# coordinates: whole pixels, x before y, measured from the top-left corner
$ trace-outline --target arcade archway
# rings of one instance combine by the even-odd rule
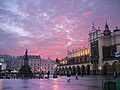
[[[76,69],[78,75],[82,74],[81,73],[80,66],[77,66]]]
[[[85,67],[83,64],[81,67],[81,74],[84,74],[82,75],[86,74]]]
[[[113,71],[117,71],[117,73],[120,73],[120,62],[116,61],[112,64],[112,67]]]
[[[72,69],[73,68],[69,67],[68,71],[71,76],[72,73]]]
[[[99,65],[97,64],[93,64],[93,73],[94,75],[99,74],[99,68],[98,70]]]
[[[90,65],[87,65],[86,68],[86,74],[89,75],[90,75]]]
[[[107,62],[106,62],[103,67],[103,74],[106,75],[111,73],[111,65]]]
[[[76,70],[75,66],[73,66],[72,71],[72,75],[75,75],[76,74]]]

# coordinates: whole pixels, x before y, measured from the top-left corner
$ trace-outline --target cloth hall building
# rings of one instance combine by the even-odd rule
[[[96,28],[93,23],[92,30],[89,31],[89,47],[69,52],[68,53],[67,57],[60,61],[60,63],[57,67],[56,72],[57,70],[57,74],[61,74],[64,75],[69,73],[74,75],[77,74],[113,74],[114,71],[117,71],[118,75],[120,72],[120,39],[120,30],[117,26],[114,30],[110,30],[109,26],[106,21],[104,30],[100,30],[100,28],[96,29]]]

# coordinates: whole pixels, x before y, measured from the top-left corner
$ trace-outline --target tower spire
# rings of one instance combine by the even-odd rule
[[[109,30],[109,27],[106,20],[105,30]]]

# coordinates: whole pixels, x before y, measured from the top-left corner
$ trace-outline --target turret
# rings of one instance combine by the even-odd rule
[[[109,26],[108,25],[106,21],[106,23],[104,32],[104,36],[111,36],[111,31],[109,30]]]

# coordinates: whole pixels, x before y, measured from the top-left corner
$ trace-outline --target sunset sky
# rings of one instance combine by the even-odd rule
[[[117,25],[120,29],[120,0],[0,0],[0,54],[6,54],[18,56],[24,54],[26,47],[28,50],[30,55],[41,55],[41,57],[45,59],[49,57],[52,59],[56,59],[57,58],[61,59],[67,56],[67,50],[70,50],[86,47],[88,46],[88,34],[91,29],[93,21],[95,24],[95,28],[100,27],[101,30],[104,30],[104,26],[106,21],[107,21],[110,28],[112,31]]]

